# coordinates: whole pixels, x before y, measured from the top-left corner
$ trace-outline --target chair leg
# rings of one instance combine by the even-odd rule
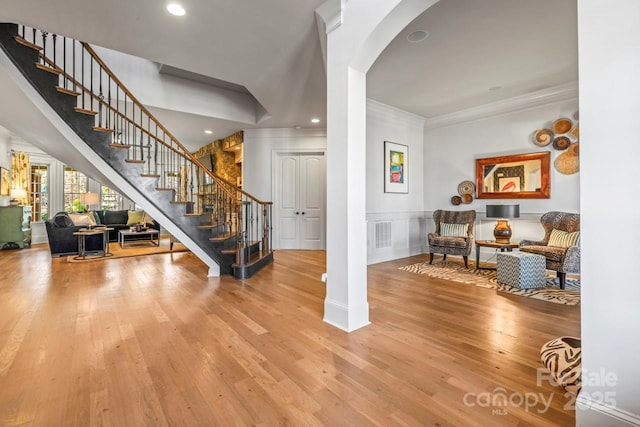
[[[557,272],[557,276],[559,279],[560,285],[560,289],[565,289],[565,283],[566,273],[562,272]]]
[[[465,267],[465,269],[468,269],[468,256],[463,256],[464,263]]]
[[[432,264],[434,255],[435,254],[431,253],[429,255],[429,264]]]
[[[446,261],[446,256],[448,255],[444,254],[443,255],[443,261]]]

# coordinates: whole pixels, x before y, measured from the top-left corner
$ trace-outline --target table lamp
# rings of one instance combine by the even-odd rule
[[[512,231],[510,227],[507,219],[514,218],[519,218],[519,205],[486,205],[486,218],[496,218],[497,222],[494,231],[495,241],[498,243],[508,244],[512,235]]]
[[[88,192],[81,195],[80,198],[81,203],[85,204],[87,206],[87,210],[91,212],[91,206],[93,205],[97,205],[99,202],[98,194],[93,192]]]

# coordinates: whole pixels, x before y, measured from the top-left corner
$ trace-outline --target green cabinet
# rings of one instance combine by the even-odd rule
[[[7,249],[17,247],[22,248],[31,244],[31,230],[30,226],[31,216],[31,206],[5,206],[0,208],[0,249]]]

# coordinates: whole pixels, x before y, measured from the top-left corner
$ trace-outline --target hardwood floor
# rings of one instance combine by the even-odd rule
[[[229,278],[206,278],[206,267],[189,252],[68,264],[65,259],[50,259],[46,244],[29,249],[0,252],[0,426],[151,426],[316,425],[339,426],[425,426],[574,425],[574,411],[563,408],[569,401],[560,389],[537,381],[540,345],[560,335],[579,336],[579,309],[400,271],[396,268],[426,258],[420,256],[369,266],[369,296],[371,325],[349,334],[322,322],[324,285],[319,279],[324,269],[324,251],[276,251],[274,264],[243,283]],[[523,399],[533,403],[534,396],[552,401],[548,409],[542,403],[526,409]],[[490,398],[502,395],[508,400],[492,402]]]

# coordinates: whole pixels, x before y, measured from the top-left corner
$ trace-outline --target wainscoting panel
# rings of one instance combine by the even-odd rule
[[[394,213],[367,213],[367,263],[372,264],[419,254],[424,252],[426,241],[426,234],[424,234],[424,212],[399,212]]]

